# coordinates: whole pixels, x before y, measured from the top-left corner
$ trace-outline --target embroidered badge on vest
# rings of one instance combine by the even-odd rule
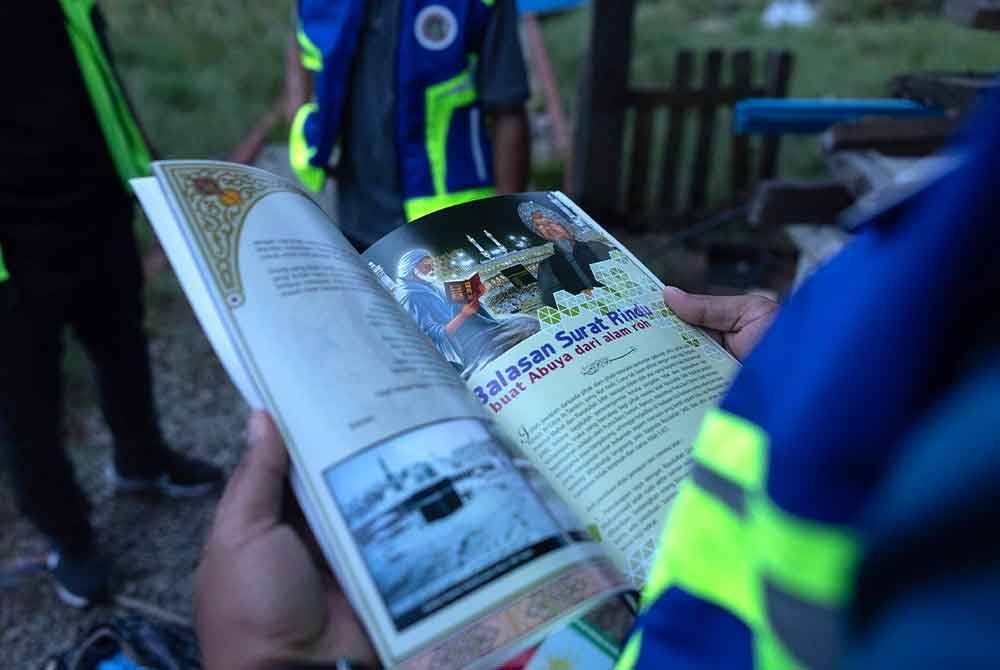
[[[417,41],[424,48],[434,51],[440,51],[448,48],[454,43],[458,35],[458,25],[456,16],[451,10],[442,5],[430,5],[421,10],[417,15],[414,28]]]

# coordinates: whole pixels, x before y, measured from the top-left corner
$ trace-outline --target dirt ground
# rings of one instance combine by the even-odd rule
[[[114,577],[122,596],[147,603],[189,620],[191,614],[192,576],[217,497],[178,501],[144,497],[113,497],[104,479],[104,469],[110,455],[110,436],[95,406],[72,410],[68,420],[68,447],[80,480],[92,500],[102,550],[115,561]],[[232,469],[242,450],[245,406],[225,374],[186,303],[180,296],[158,303],[156,322],[150,333],[156,397],[166,438],[173,447]],[[0,584],[0,669],[36,669],[49,654],[62,650],[97,622],[127,611],[119,607],[96,607],[82,613],[62,604],[56,597],[47,574],[30,571],[14,584]],[[0,571],[45,554],[46,543],[27,522],[17,517],[7,482],[0,477]]]

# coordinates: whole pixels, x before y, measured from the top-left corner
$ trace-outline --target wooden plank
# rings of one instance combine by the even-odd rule
[[[662,165],[661,182],[657,201],[660,209],[670,212],[675,211],[678,169],[683,142],[687,108],[679,104],[671,104],[669,108],[667,133]],[[678,94],[688,91],[692,77],[694,54],[691,50],[683,50],[676,54],[670,92]]]
[[[827,153],[846,151],[873,150],[888,156],[922,157],[937,151],[946,145],[962,125],[961,119],[947,117],[914,119],[880,118],[876,117],[853,123],[836,124],[822,136],[823,150]]]
[[[763,182],[758,188],[750,205],[748,218],[751,225],[765,227],[801,223],[825,223],[833,221],[839,213],[854,203],[855,197],[841,182],[832,181],[777,180]]]
[[[647,197],[650,153],[651,149],[653,120],[655,108],[647,107],[640,107],[635,109],[635,115],[632,150],[631,162],[627,192],[626,208],[630,214],[647,209]]]
[[[787,97],[789,83],[793,66],[793,59],[790,51],[770,51],[767,56],[765,88],[765,97],[782,98]],[[780,147],[780,136],[773,135],[764,137],[758,172],[758,179],[771,179],[776,175],[778,158]]]
[[[578,109],[580,113],[575,140],[574,161],[574,194],[580,203],[595,216],[612,218],[618,209],[624,130],[624,101],[628,82],[633,33],[633,22],[636,0],[594,0],[589,40],[590,50],[586,60],[585,71]]]
[[[690,211],[701,211],[706,203],[709,172],[712,157],[715,128],[718,107],[712,101],[701,104],[699,112],[699,127],[688,204]],[[711,50],[706,55],[701,87],[703,91],[710,93],[719,87],[723,58],[723,53],[719,50]]]
[[[749,187],[750,179],[750,136],[731,133],[731,173],[730,177],[731,187],[734,195],[745,193]],[[749,50],[741,50],[734,53],[732,57],[732,88],[743,92],[743,97],[750,97],[753,86],[753,56]]]

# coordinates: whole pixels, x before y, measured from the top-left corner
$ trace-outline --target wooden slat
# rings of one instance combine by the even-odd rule
[[[740,194],[747,191],[750,180],[750,144],[748,135],[731,133],[731,188],[734,194]],[[751,91],[753,87],[753,56],[749,50],[741,50],[734,53],[732,59],[732,88],[743,92],[742,97],[751,97]]]
[[[590,33],[590,51],[586,60],[581,96],[580,115],[576,128],[574,159],[574,191],[587,211],[602,220],[614,216],[618,208],[617,198],[620,192],[620,178],[622,171],[622,148],[624,136],[624,100],[627,87],[632,47],[634,13],[636,0],[596,0],[593,5]]]
[[[718,107],[710,102],[702,104],[699,113],[699,126],[692,178],[689,195],[689,209],[693,211],[701,211],[706,204],[709,170],[711,163],[717,111]],[[711,50],[706,55],[701,88],[710,93],[719,87],[722,67],[723,55],[720,50]]]
[[[647,203],[647,198],[650,152],[653,139],[652,132],[654,113],[654,108],[646,107],[635,108],[635,118],[631,162],[627,194],[626,207],[628,211],[640,211],[646,209]]]
[[[770,51],[767,56],[765,90],[765,97],[786,98],[793,65],[792,54],[788,51]],[[780,135],[769,135],[764,137],[757,178],[761,180],[773,178],[776,174],[780,142]]]
[[[670,212],[675,210],[678,168],[683,141],[687,107],[677,104],[671,104],[668,109],[668,126],[662,168],[660,189],[657,201],[660,209]],[[671,85],[671,92],[679,95],[689,90],[692,76],[694,56],[691,50],[683,50],[676,54]]]

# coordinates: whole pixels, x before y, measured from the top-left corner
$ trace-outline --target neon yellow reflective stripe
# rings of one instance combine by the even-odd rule
[[[314,192],[321,192],[325,183],[326,175],[325,171],[321,168],[311,165],[309,161],[316,153],[317,149],[308,145],[304,131],[305,122],[310,115],[318,110],[318,105],[314,103],[306,103],[297,111],[291,127],[289,141],[289,158],[291,167],[305,186]]]
[[[766,469],[767,437],[763,430],[754,424],[737,416],[719,409],[712,409],[706,415],[693,448],[694,458],[714,471],[751,491],[760,491],[763,487]]]
[[[754,637],[754,668],[761,670],[796,670],[803,667],[801,663],[796,662],[789,652],[785,649],[781,642],[771,632],[758,632]]]
[[[407,200],[404,204],[406,219],[410,222],[439,210],[452,206],[492,196],[496,193],[494,187],[483,187],[457,192],[411,199]]]
[[[0,283],[7,281],[11,277],[5,265],[4,259],[3,257],[2,248],[0,248]]]
[[[473,81],[470,67],[457,76],[428,88],[425,95],[426,118],[425,139],[431,171],[434,194],[439,196],[447,193],[447,138],[452,116],[457,108],[474,103],[478,97]]]
[[[860,551],[860,544],[857,537],[843,528],[823,525],[798,518],[785,512],[766,499],[757,499],[751,502],[751,520],[757,552],[757,564],[762,576],[768,576],[784,589],[799,597],[829,606],[843,605],[850,595],[854,572]]]
[[[641,644],[642,631],[640,629],[628,639],[625,649],[619,658],[615,666],[615,670],[633,670],[636,663],[638,661]]]
[[[297,39],[300,49],[300,57],[302,65],[307,69],[314,72],[320,72],[323,68],[323,61],[321,52],[315,44],[308,36],[302,28],[300,24],[297,30]]]
[[[759,586],[753,566],[747,526],[726,505],[687,481],[677,498],[664,530],[654,566],[643,594],[643,608],[647,607],[671,585],[679,586],[698,598],[711,602],[729,611],[753,628],[759,628],[763,620]]]
[[[95,0],[59,0],[67,20],[67,30],[82,76],[116,169],[120,177],[127,183],[130,178],[150,175],[151,155],[141,131],[132,114],[125,97],[91,21],[91,13]]]

